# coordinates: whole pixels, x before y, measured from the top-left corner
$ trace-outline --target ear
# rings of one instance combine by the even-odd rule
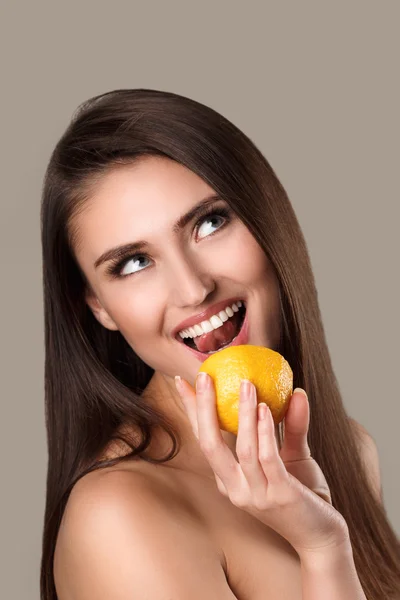
[[[95,317],[103,327],[107,329],[117,331],[118,327],[112,319],[106,310],[102,305],[95,294],[92,289],[87,289],[85,296],[85,300]]]

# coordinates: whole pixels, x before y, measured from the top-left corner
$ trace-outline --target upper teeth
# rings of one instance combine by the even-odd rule
[[[242,301],[237,301],[239,302],[234,303],[210,318],[209,320],[205,320],[200,323],[186,329],[181,330],[179,333],[180,337],[184,339],[188,337],[193,338],[203,334],[209,332],[222,326],[224,322],[225,322],[237,312],[242,305]]]

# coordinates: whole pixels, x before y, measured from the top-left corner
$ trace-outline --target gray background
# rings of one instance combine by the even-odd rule
[[[12,2],[2,8],[0,41],[2,46],[1,139],[2,164],[1,227],[2,308],[1,380],[2,436],[1,549],[3,553],[0,597],[9,599],[39,599],[38,583],[47,460],[44,421],[43,388],[44,355],[39,220],[40,193],[44,171],[51,152],[78,104],[91,96],[117,88],[146,87],[181,93],[211,106],[242,128],[264,152],[288,193],[306,237],[312,261],[331,356],[348,413],[368,429],[379,448],[385,505],[392,525],[400,533],[399,429],[400,399],[397,386],[399,366],[399,274],[398,267],[399,245],[399,31],[400,6],[398,1],[274,2],[144,2],[108,3],[106,10],[97,2]]]

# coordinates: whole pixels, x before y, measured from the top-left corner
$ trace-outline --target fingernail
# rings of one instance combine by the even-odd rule
[[[295,391],[294,389],[293,394],[297,392],[299,392],[306,396],[306,398],[308,398],[307,394],[304,389],[300,388],[295,388]]]
[[[267,410],[268,412],[269,408],[266,404],[267,403],[259,403],[258,406],[258,415],[260,420],[265,420],[267,415]]]
[[[201,392],[205,391],[207,389],[208,381],[208,374],[204,372],[202,372],[197,375],[196,382],[196,391]]]
[[[254,394],[254,386],[253,386],[251,381],[246,379],[241,380],[241,391],[243,400],[248,402],[254,405],[254,406],[257,404],[255,392]]]
[[[183,393],[183,389],[181,377],[178,375],[176,375],[174,379],[175,379],[175,382],[176,388],[179,394],[181,394]]]
[[[241,382],[241,388],[242,392],[247,399],[250,395],[251,389],[251,383],[249,380],[245,379],[244,378]]]

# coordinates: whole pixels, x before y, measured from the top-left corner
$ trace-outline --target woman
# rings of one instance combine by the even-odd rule
[[[46,356],[45,383],[49,456],[41,579],[42,600],[66,600],[152,598],[263,598],[367,598],[373,600],[388,598],[400,590],[399,544],[381,503],[376,452],[371,436],[346,414],[330,360],[306,245],[290,201],[268,162],[246,136],[214,110],[179,95],[152,90],[114,90],[83,103],[54,150],[45,177],[42,207],[42,230]],[[238,437],[217,428],[214,387],[195,391],[195,379],[203,358],[236,335],[245,312],[246,343],[274,348],[288,359],[298,391],[291,398],[282,433],[269,417],[258,419],[255,400],[241,391]],[[231,325],[189,340],[182,331],[226,309]],[[181,393],[175,385],[174,375],[182,376]]]

